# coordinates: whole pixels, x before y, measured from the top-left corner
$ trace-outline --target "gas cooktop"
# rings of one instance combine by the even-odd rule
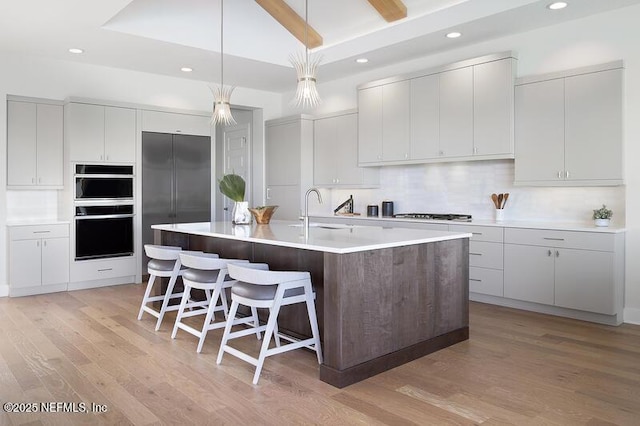
[[[405,213],[403,214],[395,214],[394,218],[420,219],[431,220],[444,220],[453,221],[472,222],[472,216],[465,214],[452,214],[430,213]]]

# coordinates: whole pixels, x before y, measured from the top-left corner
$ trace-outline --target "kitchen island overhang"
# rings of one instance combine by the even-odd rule
[[[319,327],[323,341],[324,362],[320,367],[320,379],[337,387],[343,387],[469,338],[468,325],[469,233],[375,227],[313,226],[306,232],[292,222],[273,221],[268,225],[235,226],[225,222],[154,225],[156,243],[181,246],[186,249],[217,253],[222,257],[247,259],[251,261],[268,263],[271,269],[310,271],[316,295]],[[311,334],[306,313],[303,306],[291,306],[281,309],[278,322],[280,330],[295,336],[307,336]]]

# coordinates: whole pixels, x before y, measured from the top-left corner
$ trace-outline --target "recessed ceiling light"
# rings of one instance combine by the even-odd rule
[[[189,67],[182,67],[181,70],[183,72],[188,73],[193,71],[193,69]]]
[[[555,2],[548,5],[547,8],[551,10],[557,10],[565,8],[568,6],[568,3],[564,2]]]
[[[69,52],[75,54],[80,54],[84,52],[84,50],[79,48],[72,48],[68,49]]]
[[[368,62],[370,61],[366,58],[359,58],[355,60],[358,63],[363,64]]]
[[[446,37],[452,39],[460,37],[462,34],[459,32],[451,32],[447,34],[446,33]]]

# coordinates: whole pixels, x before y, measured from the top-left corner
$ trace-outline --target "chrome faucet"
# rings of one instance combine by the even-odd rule
[[[315,192],[318,198],[318,202],[322,205],[322,198],[320,192],[315,188],[311,188],[306,191],[305,198],[305,209],[303,219],[303,225],[306,233],[307,232],[308,232],[309,225],[308,204],[309,197],[310,193]]]

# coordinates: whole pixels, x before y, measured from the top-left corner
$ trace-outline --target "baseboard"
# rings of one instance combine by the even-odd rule
[[[7,285],[0,285],[0,297],[8,297],[9,293],[9,286]]]
[[[640,309],[636,308],[624,308],[624,312],[623,314],[625,323],[640,325]]]
[[[120,277],[104,279],[87,281],[72,282],[68,284],[68,291],[81,290],[115,285],[131,284],[135,282],[136,276],[129,276],[127,277]]]

